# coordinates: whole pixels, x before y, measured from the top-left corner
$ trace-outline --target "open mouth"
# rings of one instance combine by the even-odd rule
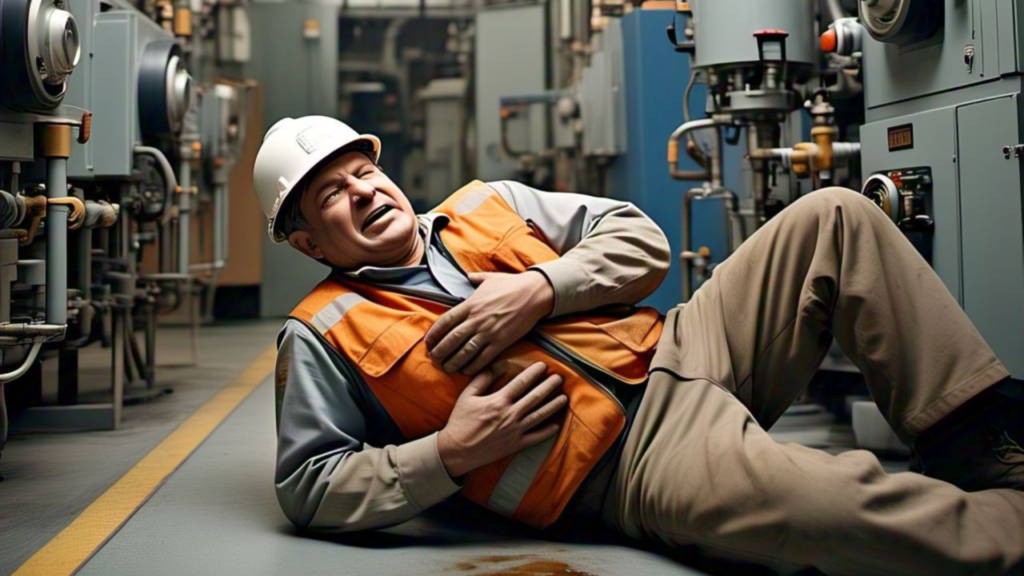
[[[394,206],[387,205],[383,205],[373,211],[366,217],[362,226],[361,231],[365,232],[371,225],[382,218],[386,214],[392,210]]]

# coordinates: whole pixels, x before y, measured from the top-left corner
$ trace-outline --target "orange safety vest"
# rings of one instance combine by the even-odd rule
[[[644,382],[662,327],[662,318],[655,309],[626,307],[544,320],[528,336],[505,351],[492,366],[501,375],[491,391],[499,389],[527,366],[540,360],[564,378],[563,390],[570,400],[559,435],[551,440],[466,474],[462,493],[466,498],[516,520],[542,528],[556,521],[588,474],[615,443],[627,423],[624,409],[613,393],[569,364],[575,362],[631,385]],[[320,283],[291,314],[318,332],[356,368],[407,440],[420,438],[444,428],[469,376],[446,373],[430,360],[423,336],[450,306],[333,276]],[[459,190],[433,211],[451,218],[440,234],[444,246],[465,272],[522,272],[533,266],[560,257],[491,187],[478,180]]]

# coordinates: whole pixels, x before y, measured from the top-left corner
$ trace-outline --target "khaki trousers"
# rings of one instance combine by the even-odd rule
[[[798,445],[776,443],[765,432],[805,388],[835,338],[863,373],[875,402],[901,437],[908,442],[976,394],[1009,375],[932,270],[880,210],[855,192],[834,188],[811,193],[774,218],[719,267],[691,301],[669,313],[645,396],[627,440],[606,500],[605,521],[631,537],[657,539],[673,545],[695,545],[706,553],[768,565],[783,572],[813,566],[830,575],[1018,574],[1024,572],[1024,492],[1000,490],[967,493],[947,483],[912,473],[887,474],[872,453],[854,450],[837,456]]]

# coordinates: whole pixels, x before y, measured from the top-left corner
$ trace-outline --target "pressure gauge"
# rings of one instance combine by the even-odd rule
[[[875,174],[868,178],[862,188],[862,194],[879,206],[894,223],[898,223],[901,217],[900,212],[900,208],[901,204],[899,191],[895,183],[888,175],[882,174]]]

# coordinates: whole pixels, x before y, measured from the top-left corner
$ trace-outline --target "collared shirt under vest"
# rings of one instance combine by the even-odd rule
[[[493,365],[502,375],[493,389],[498,389],[531,363],[542,361],[565,379],[564,390],[570,399],[559,436],[549,441],[467,474],[463,494],[468,499],[526,524],[544,528],[557,520],[582,483],[623,433],[626,422],[625,410],[609,382],[632,387],[644,382],[662,327],[661,315],[649,308],[621,307],[545,320],[532,333],[503,353]],[[470,379],[465,375],[445,373],[430,361],[423,337],[435,321],[450,308],[448,304],[356,282],[335,273],[316,287],[291,314],[311,327],[354,366],[405,437],[413,440],[444,428],[457,398]],[[451,221],[438,233],[452,259],[465,272],[521,272],[537,264],[557,259],[559,254],[491,188],[476,181],[452,195],[434,211],[445,214]]]

